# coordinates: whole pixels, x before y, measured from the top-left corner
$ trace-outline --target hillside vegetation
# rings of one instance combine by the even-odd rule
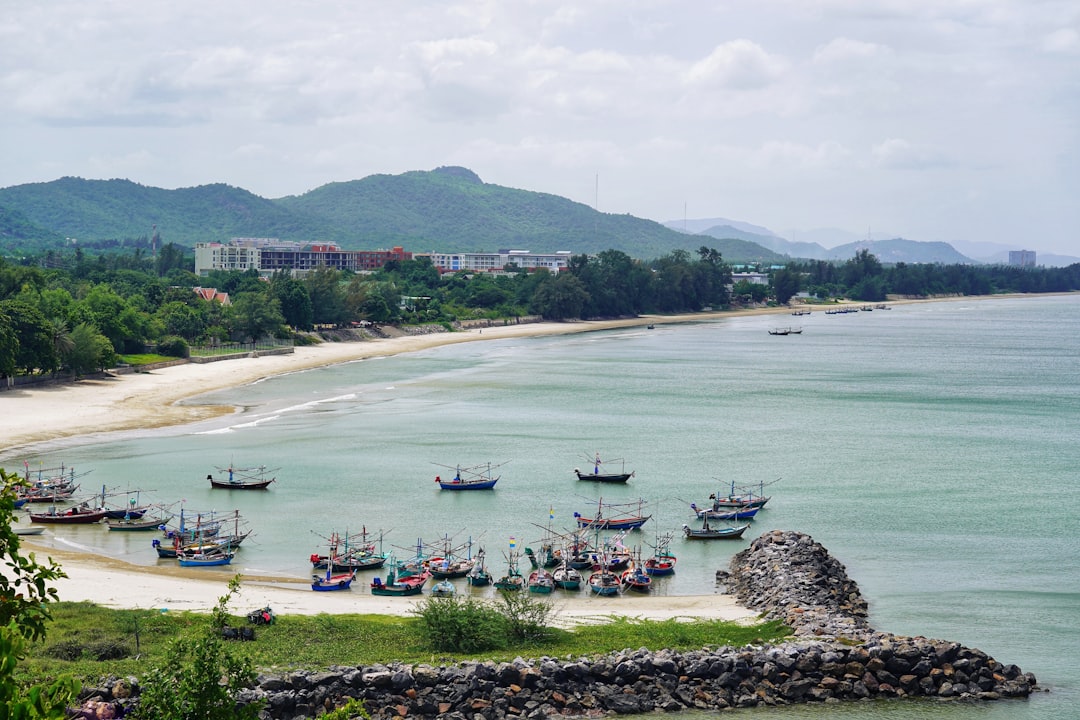
[[[191,247],[197,242],[225,241],[232,237],[275,237],[286,240],[335,242],[347,249],[374,249],[400,245],[413,252],[494,251],[504,247],[544,252],[566,250],[587,255],[614,248],[640,259],[655,259],[677,249],[693,251],[702,245],[701,238],[679,233],[655,222],[630,216],[600,213],[588,206],[554,195],[487,184],[468,169],[453,167],[391,175],[374,175],[359,180],[328,184],[298,196],[269,200],[232,186],[217,184],[171,190],[144,186],[127,180],[90,180],[68,177],[54,181],[0,188],[0,207],[26,221],[13,225],[3,237],[3,252],[10,255],[15,248],[50,249],[61,238],[77,238],[80,244],[92,247],[101,242],[150,237],[156,227],[163,241]],[[729,248],[738,257],[725,254],[727,260],[740,262],[758,259],[763,249],[742,242]]]

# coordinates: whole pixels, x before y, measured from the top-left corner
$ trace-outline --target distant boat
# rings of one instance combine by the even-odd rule
[[[54,524],[90,524],[99,522],[106,517],[106,509],[92,509],[84,504],[61,511],[57,511],[55,507],[51,507],[48,513],[28,513],[32,523]]]
[[[329,539],[329,550],[325,573],[312,575],[311,586],[312,590],[320,592],[346,590],[350,589],[352,581],[354,580],[356,571],[352,569],[342,572],[335,573],[333,569],[340,556],[341,544],[341,538],[336,533],[332,533]]]
[[[551,572],[556,587],[567,590],[579,590],[583,581],[583,577],[579,571],[568,564],[564,563]]]
[[[476,560],[472,568],[466,576],[467,583],[471,586],[480,587],[492,584],[492,578],[486,567],[485,560],[485,552],[482,547],[477,553]]]
[[[412,596],[421,594],[426,581],[431,576],[426,572],[399,575],[396,564],[388,571],[385,583],[380,577],[374,578],[370,585],[370,591],[372,595],[381,596]]]
[[[448,579],[443,579],[432,585],[431,591],[431,595],[435,597],[450,597],[454,596],[456,589],[453,583]]]
[[[589,577],[587,583],[591,592],[597,595],[604,596],[614,596],[619,594],[621,590],[621,582],[619,576],[607,570],[603,570],[598,572],[593,572]]]
[[[500,478],[492,475],[492,471],[505,463],[501,463],[493,466],[490,462],[485,464],[468,467],[463,467],[459,465],[453,467],[445,466],[455,471],[454,476],[448,480],[443,480],[438,474],[435,479],[442,490],[457,491],[493,489]]]
[[[607,483],[625,483],[635,475],[635,471],[625,472],[625,462],[621,460],[617,460],[624,463],[620,472],[614,473],[601,473],[600,468],[602,461],[598,452],[597,452],[594,459],[590,457],[589,461],[594,465],[592,473],[583,473],[577,468],[573,468],[578,480]]]
[[[698,529],[694,529],[685,524],[683,526],[684,535],[689,539],[702,540],[727,539],[736,539],[740,538],[750,526],[746,525],[715,528],[710,525],[707,515],[703,520],[703,526]]]
[[[648,575],[655,577],[669,576],[674,574],[677,559],[670,549],[670,544],[672,540],[672,533],[665,533],[657,537],[653,555],[643,562],[644,570]]]
[[[218,548],[202,552],[180,552],[177,556],[177,560],[180,567],[204,567],[229,565],[235,554],[230,550]]]
[[[235,468],[231,465],[227,468],[217,468],[221,472],[227,473],[227,479],[215,479],[213,475],[208,474],[207,479],[210,483],[212,488],[227,489],[256,490],[267,489],[270,484],[276,481],[276,477],[266,477],[280,468],[268,469],[265,465],[254,468]]]
[[[652,579],[642,566],[637,565],[624,571],[620,577],[622,583],[624,587],[630,590],[638,592],[647,592],[651,590]]]
[[[787,327],[785,328],[774,328],[768,330],[769,335],[781,336],[802,334],[802,328],[795,328]]]
[[[527,585],[529,592],[539,594],[549,594],[555,589],[555,581],[552,573],[545,569],[540,568],[531,572],[528,578]]]

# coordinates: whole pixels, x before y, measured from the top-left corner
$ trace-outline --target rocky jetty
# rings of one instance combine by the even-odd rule
[[[797,639],[776,646],[720,647],[685,652],[632,650],[594,657],[518,659],[513,662],[467,662],[449,666],[391,664],[261,676],[239,701],[264,701],[263,718],[291,720],[314,717],[353,698],[362,699],[373,718],[426,717],[453,720],[494,720],[505,718],[590,717],[651,712],[831,702],[871,698],[932,697],[946,699],[990,700],[1027,697],[1036,686],[1036,677],[978,651],[947,641],[896,636],[872,630],[866,622],[867,605],[841,565],[808,536],[791,532],[775,532],[759,538],[732,559],[731,569],[717,576],[743,603],[793,627]],[[114,703],[112,687],[132,693],[132,681],[112,680],[84,694],[87,701]]]

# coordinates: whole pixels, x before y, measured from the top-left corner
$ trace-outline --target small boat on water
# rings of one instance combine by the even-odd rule
[[[727,507],[715,502],[715,495],[709,498],[714,501],[712,508],[700,508],[694,503],[690,504],[691,510],[693,510],[698,518],[702,518],[707,517],[712,520],[748,520],[753,519],[763,505],[754,504],[743,506]]]
[[[202,552],[190,552],[182,551],[177,556],[177,560],[180,567],[204,567],[221,566],[230,564],[234,556],[233,552],[227,549],[219,548]]]
[[[355,570],[351,569],[344,572],[335,573],[333,569],[339,556],[341,538],[334,532],[329,539],[329,550],[325,573],[312,575],[311,586],[312,590],[322,592],[344,590],[349,590],[355,577]]]
[[[688,539],[701,540],[732,539],[739,539],[750,526],[747,524],[739,526],[734,526],[714,528],[710,525],[708,517],[704,517],[702,528],[697,529],[691,528],[685,524],[682,526],[684,534]]]
[[[331,567],[332,572],[341,573],[379,569],[383,567],[387,560],[388,555],[382,551],[383,534],[380,530],[378,549],[374,542],[368,540],[369,533],[364,525],[361,533],[352,535],[346,533],[341,540],[340,552],[333,560]],[[315,570],[326,570],[331,558],[327,555],[312,553],[309,558]],[[329,543],[331,538],[325,538]]]
[[[673,538],[671,533],[665,533],[657,537],[653,555],[644,561],[643,566],[645,573],[654,577],[660,577],[674,575],[677,559],[670,549],[670,545]]]
[[[732,480],[729,494],[725,496],[716,493],[710,494],[709,498],[715,511],[724,508],[738,508],[742,509],[763,508],[771,498],[762,494],[765,486],[778,482],[779,478],[768,483],[762,481],[758,483],[758,493],[753,491],[753,486],[738,488]]]
[[[626,483],[629,479],[635,475],[635,471],[625,472],[625,462],[621,459],[608,462],[623,462],[620,472],[612,472],[600,473],[600,467],[603,462],[598,451],[593,458],[588,459],[593,465],[593,471],[590,473],[584,473],[579,469],[575,467],[573,471],[580,481],[588,481],[604,483]]]
[[[780,336],[797,335],[802,333],[802,328],[797,328],[787,327],[785,328],[773,328],[768,330],[769,335]]]
[[[441,490],[455,491],[482,490],[493,489],[501,476],[494,476],[492,471],[507,463],[494,465],[490,463],[468,467],[463,467],[459,465],[453,467],[443,466],[455,471],[454,476],[447,480],[442,479],[440,475],[436,475],[435,482],[439,484]]]
[[[636,565],[622,572],[620,579],[625,588],[637,592],[648,592],[651,590],[652,578],[645,571],[641,565]]]
[[[518,591],[523,590],[526,586],[525,578],[523,577],[518,568],[518,559],[517,554],[514,549],[511,549],[507,556],[508,566],[507,573],[495,581],[494,585],[498,590],[505,591]]]
[[[560,589],[578,591],[583,583],[583,578],[580,572],[566,563],[565,563],[552,571],[552,575],[555,586]]]
[[[106,510],[91,508],[85,503],[60,511],[53,506],[47,513],[29,513],[29,517],[32,523],[53,524],[90,524],[99,522],[106,517]]]
[[[549,594],[555,589],[555,581],[552,573],[545,569],[540,568],[531,572],[527,581],[527,587],[529,592],[537,594]]]
[[[144,515],[140,518],[124,518],[116,519],[106,518],[104,522],[109,531],[148,531],[163,528],[167,522],[169,518],[165,517],[154,516],[148,517]]]
[[[482,547],[477,553],[476,560],[472,568],[466,576],[467,585],[477,587],[489,586],[493,580],[486,567],[485,560],[485,552]]]
[[[427,572],[421,572],[417,574],[399,574],[398,568],[395,563],[388,572],[384,583],[380,577],[374,578],[370,585],[370,591],[372,595],[381,596],[409,596],[420,595],[427,580],[430,576]]]
[[[443,579],[433,584],[431,588],[431,595],[435,597],[450,597],[454,596],[456,589],[453,583],[448,579]]]
[[[270,469],[265,466],[260,466],[253,468],[235,468],[231,465],[226,468],[218,468],[219,472],[226,473],[228,477],[219,479],[210,474],[207,475],[207,479],[210,483],[212,488],[224,489],[261,490],[265,489],[277,479],[270,474],[276,472],[279,468]]]
[[[622,587],[619,576],[607,570],[597,572],[593,572],[589,577],[587,582],[589,588],[592,593],[600,596],[614,596],[619,594]]]
[[[43,526],[25,525],[15,525],[11,527],[16,536],[32,536],[41,535],[45,529]]]
[[[603,513],[605,507],[602,498],[598,501],[597,513],[592,517],[586,517],[575,511],[574,516],[579,527],[602,530],[623,530],[638,529],[650,519],[651,515],[642,515],[641,511],[643,504],[642,500],[631,504],[607,504],[608,510],[616,509],[616,515],[605,517]],[[632,504],[637,507],[637,514],[628,513],[619,509],[629,508]]]

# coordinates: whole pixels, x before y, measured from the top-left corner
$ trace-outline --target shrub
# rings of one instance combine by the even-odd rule
[[[513,638],[523,641],[533,641],[545,639],[549,634],[548,625],[554,606],[546,600],[542,600],[527,593],[499,592],[500,605],[499,611],[506,623],[507,630]]]
[[[455,597],[439,598],[430,596],[413,611],[420,619],[419,626],[426,642],[436,651],[464,653],[472,653],[506,647],[507,623],[501,613],[487,604],[471,598],[464,599]]]
[[[171,357],[186,358],[190,357],[190,351],[188,343],[182,338],[177,336],[166,336],[159,341],[158,346],[158,353]]]

